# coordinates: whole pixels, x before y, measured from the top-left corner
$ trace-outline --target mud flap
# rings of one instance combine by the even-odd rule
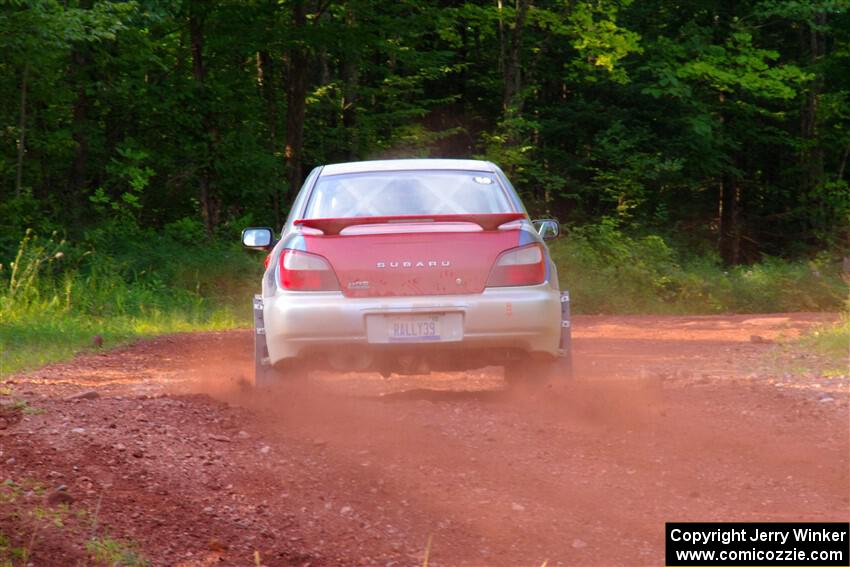
[[[254,340],[255,352],[255,380],[263,375],[264,368],[268,367],[268,357],[269,357],[266,340],[264,324],[263,299],[260,295],[255,295],[253,299]]]
[[[572,340],[571,325],[570,302],[570,296],[569,291],[562,291],[560,296],[561,316],[561,327],[559,349],[560,366],[563,368],[563,372],[569,379],[573,379],[572,352]]]
[[[559,349],[559,355],[563,357],[571,355],[571,329],[570,306],[570,298],[569,291],[563,291],[560,296],[561,314],[561,327]]]
[[[253,299],[255,362],[254,385],[259,388],[273,387],[279,384],[283,379],[290,380],[306,375],[296,360],[289,360],[272,367],[269,355],[264,319],[264,304],[262,296],[256,294]]]

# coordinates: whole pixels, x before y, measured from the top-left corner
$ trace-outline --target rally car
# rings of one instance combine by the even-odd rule
[[[278,240],[271,228],[246,228],[242,235],[243,246],[268,251],[261,294],[254,297],[256,385],[266,385],[316,369],[426,375],[432,370],[459,371],[488,366],[503,366],[508,383],[565,380],[571,376],[569,294],[560,290],[558,275],[545,242],[560,235],[559,223],[551,219],[531,222],[516,191],[500,168],[486,160],[406,159],[332,164],[313,169],[294,202]]]

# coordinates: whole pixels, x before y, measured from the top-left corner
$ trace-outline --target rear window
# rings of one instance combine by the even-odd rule
[[[394,171],[390,172],[371,172],[320,177],[313,190],[303,218],[339,218],[406,215],[470,214],[514,212],[507,195],[494,175],[485,172],[465,171]]]

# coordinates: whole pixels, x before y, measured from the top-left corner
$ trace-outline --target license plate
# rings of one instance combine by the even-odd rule
[[[439,316],[389,316],[386,321],[387,337],[390,342],[411,342],[440,341],[441,319]]]

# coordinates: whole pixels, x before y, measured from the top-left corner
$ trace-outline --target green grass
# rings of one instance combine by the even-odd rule
[[[237,313],[235,308],[226,305],[210,306],[190,310],[178,307],[152,310],[147,313],[97,317],[59,310],[47,309],[14,311],[14,318],[7,312],[0,325],[0,376],[22,370],[69,358],[76,353],[93,348],[93,337],[101,336],[104,347],[114,347],[134,339],[168,333],[203,330],[221,330],[247,324],[247,317]]]
[[[5,409],[8,411],[15,412],[19,412],[26,415],[37,415],[43,413],[43,410],[34,406],[30,404],[25,400],[15,400]]]
[[[85,547],[95,561],[111,566],[119,567],[147,567],[151,563],[141,555],[131,544],[105,536],[90,539],[85,545]]]
[[[9,538],[0,531],[0,567],[15,567],[16,563],[26,564],[29,554],[26,548],[19,546],[14,546]]]
[[[104,347],[112,347],[137,338],[176,332],[225,329],[250,324],[250,297],[257,286],[262,266],[261,257],[247,254],[233,246],[214,243],[203,246],[182,244],[161,236],[144,234],[121,238],[119,247],[70,246],[56,238],[42,239],[28,232],[12,261],[0,268],[0,376],[70,357],[78,352],[93,348],[94,336],[102,337]]]
[[[684,314],[740,313],[811,311],[840,311],[847,303],[848,287],[840,272],[840,262],[824,254],[809,260],[791,261],[767,257],[757,264],[726,269],[714,258],[689,256],[677,250],[661,237],[655,235],[635,236],[624,233],[612,223],[575,228],[551,246],[552,255],[558,266],[562,289],[569,289],[575,313],[629,313]]]
[[[839,323],[819,327],[808,333],[802,337],[801,343],[813,351],[831,359],[840,368],[846,373],[850,371],[850,312],[844,312]]]
[[[0,567],[22,567],[29,564],[32,556],[44,539],[71,541],[78,540],[82,531],[93,534],[97,531],[97,519],[90,516],[86,508],[78,508],[73,511],[65,504],[54,507],[46,507],[39,505],[46,490],[41,483],[32,479],[22,479],[17,482],[8,479],[0,484],[0,517],[15,519],[14,538],[0,531]],[[151,564],[137,549],[137,544],[114,538],[107,534],[97,536],[93,535],[85,541],[84,548],[95,564],[119,567],[146,567]]]

